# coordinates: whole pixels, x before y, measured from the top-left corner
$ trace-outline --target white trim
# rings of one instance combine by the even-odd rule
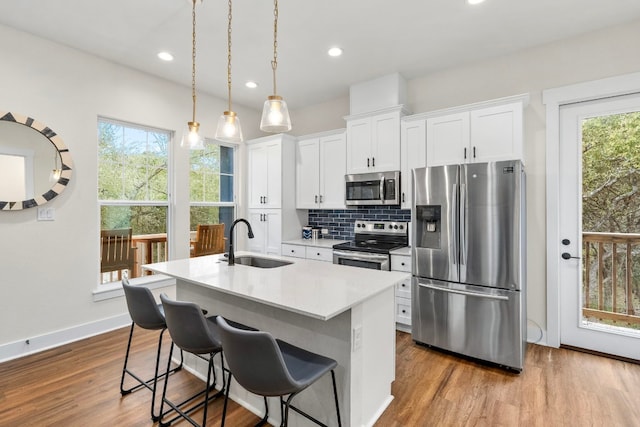
[[[343,118],[347,121],[358,119],[365,118],[382,114],[399,112],[403,116],[409,114],[409,111],[403,103],[399,105],[395,106],[372,111],[345,116]]]
[[[462,113],[474,110],[498,106],[518,102],[522,103],[523,109],[528,106],[530,99],[529,93],[522,94],[499,98],[480,102],[431,111],[405,116],[400,119],[404,122],[409,122],[413,121],[424,120],[428,118],[441,116],[445,115]]]
[[[162,275],[152,275],[150,276],[144,276],[139,278],[131,279],[130,283],[134,285],[142,285],[152,290],[164,287],[174,286],[176,282],[174,278]],[[102,284],[92,292],[94,302],[107,300],[124,296],[122,288],[121,282],[117,281],[106,284]]]
[[[94,336],[129,325],[132,320],[127,312],[116,316],[89,323],[78,325],[67,329],[55,331],[47,334],[21,340],[6,344],[0,346],[0,363],[46,350],[76,341]]]
[[[574,103],[640,92],[640,72],[549,89],[543,91],[543,102],[546,106],[546,212],[547,286],[547,345],[555,347],[560,347],[560,305],[559,268],[559,244],[560,240],[559,219],[559,154],[560,132],[559,114],[561,106]]]

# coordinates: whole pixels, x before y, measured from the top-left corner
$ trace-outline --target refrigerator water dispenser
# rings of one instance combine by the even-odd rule
[[[417,237],[416,245],[419,247],[436,249],[440,248],[441,228],[441,206],[437,205],[427,205],[425,206],[416,206],[416,213]]]

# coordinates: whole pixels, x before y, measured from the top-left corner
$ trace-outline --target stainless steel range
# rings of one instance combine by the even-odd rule
[[[333,246],[333,263],[379,270],[390,270],[390,251],[408,246],[408,222],[374,221],[355,221],[354,226],[355,241],[338,244]]]

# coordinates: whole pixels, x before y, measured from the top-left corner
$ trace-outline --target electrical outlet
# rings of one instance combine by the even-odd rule
[[[325,235],[329,234],[329,230],[326,228],[322,228],[321,230],[321,234],[324,235]]]
[[[55,219],[55,208],[51,207],[38,207],[37,210],[37,220],[40,221],[54,221]]]

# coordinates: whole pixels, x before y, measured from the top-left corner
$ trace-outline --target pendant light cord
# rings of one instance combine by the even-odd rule
[[[231,96],[231,89],[232,85],[231,74],[231,47],[232,41],[231,37],[232,33],[232,0],[228,0],[228,27],[227,31],[228,39],[227,47],[228,51],[227,64],[227,73],[228,95],[228,111],[230,112],[232,111],[231,107],[232,103]]]
[[[193,0],[192,17],[192,89],[193,111],[193,118],[192,120],[195,124],[196,112],[196,83],[195,79],[196,73],[196,10],[196,1],[198,0]]]
[[[277,94],[276,87],[276,80],[277,58],[277,43],[278,21],[278,0],[274,0],[274,39],[273,43],[274,53],[273,59],[271,63],[272,67],[273,75],[273,94],[275,95]]]

